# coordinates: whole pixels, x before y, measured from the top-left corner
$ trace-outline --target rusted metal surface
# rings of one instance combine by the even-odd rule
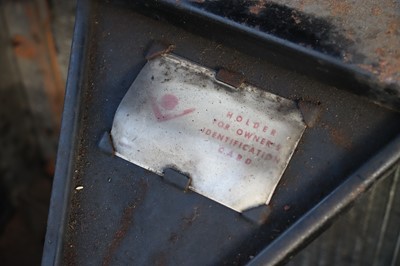
[[[31,40],[27,39],[23,36],[17,34],[13,37],[12,41],[12,45],[14,48],[14,52],[17,57],[23,57],[21,58],[31,59],[37,56],[37,50],[34,43]]]
[[[376,1],[372,0],[360,1],[349,0],[341,1],[315,1],[311,0],[293,1],[284,0],[279,2],[308,14],[312,14],[325,19],[337,27],[346,38],[352,41],[347,48],[347,52],[341,55],[341,59],[345,62],[356,65],[372,73],[377,76],[379,80],[385,83],[400,83],[400,9],[400,2],[391,0]]]
[[[129,203],[127,207],[123,210],[119,228],[115,233],[111,243],[109,244],[108,249],[105,254],[102,264],[103,266],[107,266],[112,265],[112,261],[114,253],[121,246],[122,242],[127,235],[131,227],[134,226],[134,213],[136,208],[139,208],[143,201],[146,193],[148,189],[148,185],[144,180],[140,180],[139,184],[140,190],[139,194],[135,197],[133,201]]]
[[[50,25],[50,13],[46,1],[40,0],[34,1],[3,1],[2,6],[4,14],[4,21],[10,36],[9,43],[13,48],[18,70],[21,74],[21,80],[26,92],[28,98],[29,108],[32,112],[34,121],[42,151],[47,161],[49,171],[54,171],[55,156],[56,150],[57,140],[61,123],[61,115],[63,103],[64,91],[64,81],[62,79],[52,32]]]
[[[344,62],[356,65],[374,74],[384,83],[400,83],[400,36],[399,32],[400,26],[400,1],[387,0],[379,1],[369,0],[360,2],[352,0],[336,1],[332,0],[326,1],[305,0],[297,1],[283,0],[277,1],[257,0],[259,1],[237,0],[231,1],[219,0],[193,1],[189,0],[203,8],[222,16],[294,42],[340,58]]]
[[[256,29],[258,31],[267,33],[321,52],[329,54],[333,56],[340,56],[346,52],[347,46],[351,41],[342,34],[338,28],[333,25],[328,20],[312,14],[307,14],[300,10],[277,1],[258,1],[236,0],[231,1],[227,0],[207,0],[200,3],[196,1],[187,1],[192,2],[196,6],[217,15]]]
[[[0,144],[1,148],[0,159],[0,257],[1,265],[40,265],[44,234],[46,230],[49,200],[51,191],[51,182],[54,171],[54,158],[48,155],[55,155],[55,141],[51,143],[44,143],[40,141],[45,136],[39,136],[39,132],[46,132],[43,121],[38,125],[33,118],[38,114],[33,112],[31,98],[27,97],[27,88],[23,82],[24,77],[26,83],[30,77],[23,76],[20,64],[22,60],[30,60],[37,56],[38,51],[32,39],[27,38],[22,34],[11,34],[10,29],[10,14],[6,14],[10,9],[5,10],[5,1],[1,1],[0,6]],[[44,99],[35,103],[40,105]],[[17,21],[23,24],[25,20]],[[17,25],[11,25],[15,29]]]
[[[51,28],[55,43],[56,50],[56,54],[61,72],[62,80],[66,82],[67,78],[68,70],[71,52],[71,46],[75,21],[75,17],[77,0],[68,1],[62,0],[52,0],[48,1],[50,8]]]
[[[50,106],[53,119],[56,123],[56,127],[60,126],[61,113],[62,109],[64,85],[61,76],[60,68],[57,59],[54,41],[50,25],[50,16],[46,1],[37,0],[32,2],[26,2],[6,3],[5,9],[8,15],[7,22],[11,36],[13,36],[11,42],[14,47],[16,57],[23,59],[18,61],[19,65],[23,73],[27,78],[36,75],[35,71],[41,74],[35,79],[37,83],[42,82]],[[31,86],[32,79],[28,80],[23,79],[27,88]]]
[[[244,76],[239,73],[232,72],[228,70],[224,69],[221,69],[217,71],[216,75],[216,79],[227,84],[236,88],[239,88],[240,86],[244,81]]]
[[[371,0],[361,2],[349,0],[341,1],[317,1],[311,0],[291,1],[287,0],[281,1],[213,0],[197,1],[187,0],[176,2],[176,6],[188,4],[255,30],[269,34],[330,56],[342,64],[355,69],[360,73],[359,79],[365,79],[366,87],[353,90],[358,94],[365,95],[376,102],[394,109],[400,110],[400,36],[399,32],[400,24],[399,1],[386,0],[378,2]]]
[[[46,259],[61,264],[81,264],[89,261],[94,264],[101,265],[116,235],[120,236],[122,214],[133,198],[141,194],[140,180],[144,180],[148,188],[144,198],[129,218],[133,222],[122,239],[112,253],[112,263],[119,265],[242,265],[252,261],[263,248],[270,245],[324,198],[346,181],[355,170],[400,132],[399,115],[349,93],[316,81],[311,78],[272,64],[264,58],[247,54],[246,45],[232,50],[229,42],[241,41],[236,39],[216,41],[201,37],[181,28],[165,22],[156,10],[150,10],[152,18],[145,16],[136,9],[128,9],[129,1],[82,2],[84,7],[81,18],[87,31],[77,31],[79,37],[74,52],[82,58],[72,65],[70,90],[65,122],[66,133],[63,143],[56,189],[52,211],[54,218],[46,240],[47,254]],[[248,82],[264,91],[298,102],[303,99],[312,103],[320,103],[321,112],[313,127],[307,128],[281,180],[270,203],[271,210],[258,217],[264,220],[258,224],[249,222],[247,218],[217,203],[190,191],[185,192],[170,185],[154,173],[120,159],[100,152],[98,144],[105,131],[111,130],[115,112],[128,89],[147,61],[145,57],[147,49],[152,42],[161,39],[176,46],[174,53],[210,69],[226,68],[244,74]],[[332,128],[340,130],[339,144],[345,137],[351,145],[346,149],[336,143],[331,133]],[[351,201],[369,186],[364,185],[346,195],[346,201]],[[336,194],[330,210],[338,211],[341,196]],[[70,199],[60,212],[57,204],[66,198]],[[184,25],[189,17],[173,17]],[[83,190],[75,191],[76,186],[84,186]],[[66,228],[61,233],[59,228],[65,224]],[[376,172],[367,172],[365,176],[371,176]],[[183,1],[170,1],[177,5]],[[82,47],[86,48],[87,54],[83,53]],[[308,225],[316,224],[314,219]],[[210,33],[214,28],[206,28]],[[266,47],[264,53],[270,52]]]
[[[153,43],[152,43],[145,57],[148,60],[154,59],[155,58],[169,53],[172,52],[175,47],[174,45],[168,45],[164,43],[158,41]]]

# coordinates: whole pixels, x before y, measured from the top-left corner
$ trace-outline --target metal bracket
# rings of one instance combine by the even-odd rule
[[[148,61],[160,56],[167,54],[173,51],[175,47],[174,45],[170,44],[169,45],[159,41],[154,41],[150,46],[145,56],[146,60],[148,60]]]
[[[163,178],[165,182],[177,188],[182,190],[187,191],[188,188],[191,182],[191,179],[185,175],[171,168],[168,168],[164,170],[164,174]]]
[[[102,152],[108,155],[114,156],[115,154],[115,150],[111,134],[108,132],[104,132],[102,137],[99,142],[98,146]]]
[[[258,224],[256,225],[261,225],[265,223],[267,220],[272,210],[270,206],[265,204],[249,209],[248,209],[242,212],[243,217],[252,222]]]
[[[298,106],[302,114],[304,122],[306,123],[307,127],[311,128],[315,126],[319,119],[321,114],[321,108],[319,103],[315,103],[308,101],[303,101],[301,100],[298,102]]]

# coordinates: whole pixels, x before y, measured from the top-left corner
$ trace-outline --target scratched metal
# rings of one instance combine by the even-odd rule
[[[268,203],[306,127],[295,102],[280,97],[246,84],[236,89],[215,80],[215,72],[174,56],[168,55],[148,62],[134,81],[117,110],[112,127],[112,136],[117,156],[161,175],[166,167],[172,167],[186,174],[191,178],[190,189],[216,201],[239,212],[249,208]]]

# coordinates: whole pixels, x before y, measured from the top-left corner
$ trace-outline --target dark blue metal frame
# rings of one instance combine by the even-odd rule
[[[371,100],[385,103],[392,108],[398,108],[398,99],[391,101],[390,97],[381,93],[383,84],[379,84],[371,74],[349,65],[331,57],[305,48],[225,19],[195,7],[184,1],[179,5],[172,1],[146,1],[145,6],[142,11],[148,14],[152,10],[161,10],[166,13],[181,14],[180,22],[171,18],[171,22],[202,35],[206,35],[217,40],[224,39],[234,47],[249,45],[251,54],[256,54],[261,58],[267,58],[275,63],[317,78],[326,82],[338,85],[345,85],[354,89],[354,84],[359,84],[355,92],[366,96],[381,95]],[[76,21],[66,93],[64,110],[55,177],[53,187],[42,265],[62,265],[64,238],[70,206],[71,179],[74,169],[74,158],[77,154],[76,148],[80,142],[76,137],[80,131],[79,122],[82,118],[82,87],[86,77],[89,43],[89,31],[91,22],[91,1],[78,1]],[[351,176],[335,190],[284,232],[253,259],[248,265],[272,265],[279,264],[286,260],[330,224],[337,215],[342,212],[381,177],[396,163],[400,161],[400,138],[397,138]],[[269,54],[260,54],[258,47],[261,43],[269,48]],[[133,4],[134,8],[144,5],[138,1]],[[240,41],[234,42],[234,36],[243,36]],[[280,60],[282,53],[289,59],[285,61]],[[181,24],[183,19],[187,24]],[[211,32],[209,26],[215,29]],[[200,26],[206,22],[205,27]]]

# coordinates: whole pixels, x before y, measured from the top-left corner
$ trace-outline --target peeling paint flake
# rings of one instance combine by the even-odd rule
[[[116,113],[111,133],[116,151],[115,155],[162,176],[165,168],[174,168],[191,178],[190,189],[239,212],[254,207],[268,203],[306,127],[301,115],[294,102],[261,90],[247,84],[242,84],[238,90],[217,80],[213,71],[172,55],[165,55],[149,61],[140,72],[123,99]]]

